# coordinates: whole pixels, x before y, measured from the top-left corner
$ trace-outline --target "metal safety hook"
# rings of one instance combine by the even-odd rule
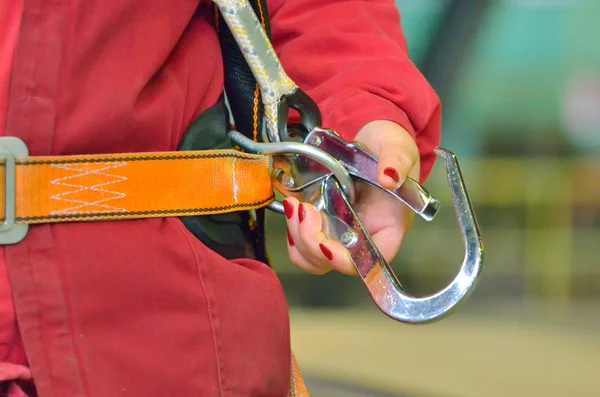
[[[348,250],[354,265],[377,307],[388,316],[398,321],[408,323],[425,323],[441,319],[453,311],[471,292],[482,269],[483,253],[483,243],[476,218],[472,208],[456,156],[452,152],[438,147],[434,152],[445,160],[446,171],[465,251],[464,259],[458,274],[447,287],[435,294],[423,297],[410,296],[400,283],[394,273],[381,254],[352,207],[351,203],[343,192],[337,180],[330,175],[318,183],[309,186],[304,190],[305,200],[309,201],[324,215],[325,233],[331,238],[341,242]],[[298,193],[287,191],[287,187],[280,184],[275,187],[285,195]]]

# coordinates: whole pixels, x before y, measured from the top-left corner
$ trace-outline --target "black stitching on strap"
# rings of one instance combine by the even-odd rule
[[[89,163],[113,162],[122,161],[141,161],[164,160],[197,159],[222,158],[238,158],[250,160],[263,160],[263,158],[252,157],[246,154],[240,152],[239,154],[227,153],[199,154],[181,155],[177,156],[173,155],[158,155],[146,157],[138,156],[130,156],[106,158],[94,158],[82,159],[84,158],[70,159],[42,160],[25,160],[17,161],[16,164],[25,166],[30,165],[64,164]]]
[[[90,218],[98,218],[121,217],[142,215],[168,215],[198,213],[204,213],[214,211],[233,210],[241,208],[246,208],[250,206],[255,207],[268,203],[274,199],[274,195],[272,195],[268,198],[255,203],[243,203],[217,207],[187,209],[165,210],[138,211],[132,212],[110,212],[96,213],[74,214],[39,216],[27,217],[19,217],[15,218],[15,222],[39,221],[46,220],[74,220]]]

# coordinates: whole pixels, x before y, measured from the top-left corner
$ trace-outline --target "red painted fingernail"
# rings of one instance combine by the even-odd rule
[[[288,242],[290,246],[294,246],[294,243],[292,238],[288,230],[287,235]]]
[[[384,174],[393,180],[397,183],[399,182],[400,178],[398,172],[393,168],[389,167],[384,169]]]
[[[290,219],[293,215],[293,206],[287,200],[283,200],[284,211],[287,218]]]
[[[299,222],[302,222],[304,219],[306,215],[306,211],[305,208],[301,202],[299,206],[299,211],[298,216],[299,218]]]
[[[331,252],[327,247],[322,244],[319,244],[319,246],[322,252],[327,258],[327,259],[331,261],[333,258],[333,256]]]

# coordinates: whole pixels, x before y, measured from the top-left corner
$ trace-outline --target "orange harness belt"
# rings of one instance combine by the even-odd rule
[[[181,152],[159,152],[124,154],[61,156],[15,157],[15,223],[27,224],[72,221],[80,221],[217,214],[231,211],[255,209],[267,205],[274,197],[270,179],[268,157],[244,153],[234,150],[209,150]],[[0,217],[5,220],[4,194],[0,194]],[[5,190],[5,172],[0,172],[0,189]],[[5,168],[5,160],[0,163]]]

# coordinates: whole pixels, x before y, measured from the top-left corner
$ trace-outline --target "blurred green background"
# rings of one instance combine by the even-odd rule
[[[444,109],[442,146],[457,153],[485,241],[485,265],[476,291],[455,315],[426,327],[405,325],[388,319],[375,308],[359,280],[333,273],[315,277],[295,270],[285,255],[285,224],[279,215],[268,215],[269,249],[292,308],[292,336],[295,353],[306,375],[351,385],[341,396],[363,387],[385,395],[408,396],[504,397],[509,396],[600,396],[600,69],[600,0],[501,0],[489,1],[397,0],[412,57],[441,96]],[[463,250],[442,164],[438,161],[425,187],[444,204],[437,218],[430,224],[418,218],[393,266],[401,282],[417,294],[433,293],[453,278],[462,260]],[[312,397],[337,395],[316,385]]]

